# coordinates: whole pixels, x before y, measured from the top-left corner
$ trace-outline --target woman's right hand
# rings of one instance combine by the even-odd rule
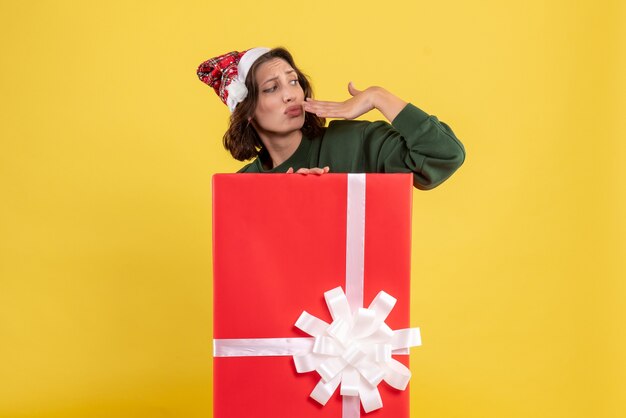
[[[294,172],[296,173],[301,174],[314,174],[319,175],[324,174],[329,172],[329,168],[330,167],[326,166],[323,168],[301,168]],[[286,173],[289,174],[294,173],[293,167],[290,167],[287,171]]]

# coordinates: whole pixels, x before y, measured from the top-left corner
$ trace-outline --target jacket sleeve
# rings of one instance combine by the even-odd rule
[[[367,172],[391,173],[396,172],[414,172],[414,186],[419,189],[427,190],[436,187],[448,178],[463,164],[465,157],[465,149],[449,127],[435,117],[427,114],[409,102],[390,124],[382,121],[368,124],[363,131],[363,148],[365,168]]]

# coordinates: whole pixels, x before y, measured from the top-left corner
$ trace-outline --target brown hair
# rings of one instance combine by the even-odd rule
[[[256,83],[256,71],[260,65],[275,58],[283,59],[294,69],[298,77],[298,81],[304,92],[304,98],[312,97],[312,88],[307,76],[300,71],[295,64],[292,56],[286,49],[279,47],[271,50],[257,59],[251,67],[247,75],[245,83],[249,93],[246,98],[236,106],[234,111],[231,115],[229,127],[223,138],[224,147],[229,151],[234,158],[240,161],[244,161],[258,156],[263,145],[255,129],[249,121],[254,115],[258,99],[258,87]],[[321,135],[324,129],[325,119],[311,113],[305,112],[305,120],[302,129],[304,135],[311,138]]]

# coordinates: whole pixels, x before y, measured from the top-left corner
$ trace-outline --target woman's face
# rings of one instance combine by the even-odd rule
[[[302,104],[304,100],[304,93],[298,81],[297,73],[284,59],[275,58],[261,64],[257,69],[255,76],[258,89],[258,99],[253,119],[255,127],[261,136],[264,132],[267,136],[281,136],[302,128],[305,118]]]

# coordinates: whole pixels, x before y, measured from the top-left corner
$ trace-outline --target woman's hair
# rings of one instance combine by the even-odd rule
[[[297,68],[291,55],[286,49],[279,47],[271,50],[257,59],[251,67],[246,77],[245,84],[248,90],[248,95],[242,102],[237,105],[231,115],[229,127],[223,138],[224,147],[229,151],[234,158],[240,161],[244,161],[258,156],[263,145],[256,131],[249,120],[254,114],[258,99],[258,87],[256,81],[256,72],[260,65],[275,58],[283,59],[295,70],[300,85],[304,92],[304,98],[312,97],[312,88],[307,76]],[[324,129],[325,119],[314,114],[305,112],[305,120],[302,129],[304,135],[311,138],[321,135]]]

